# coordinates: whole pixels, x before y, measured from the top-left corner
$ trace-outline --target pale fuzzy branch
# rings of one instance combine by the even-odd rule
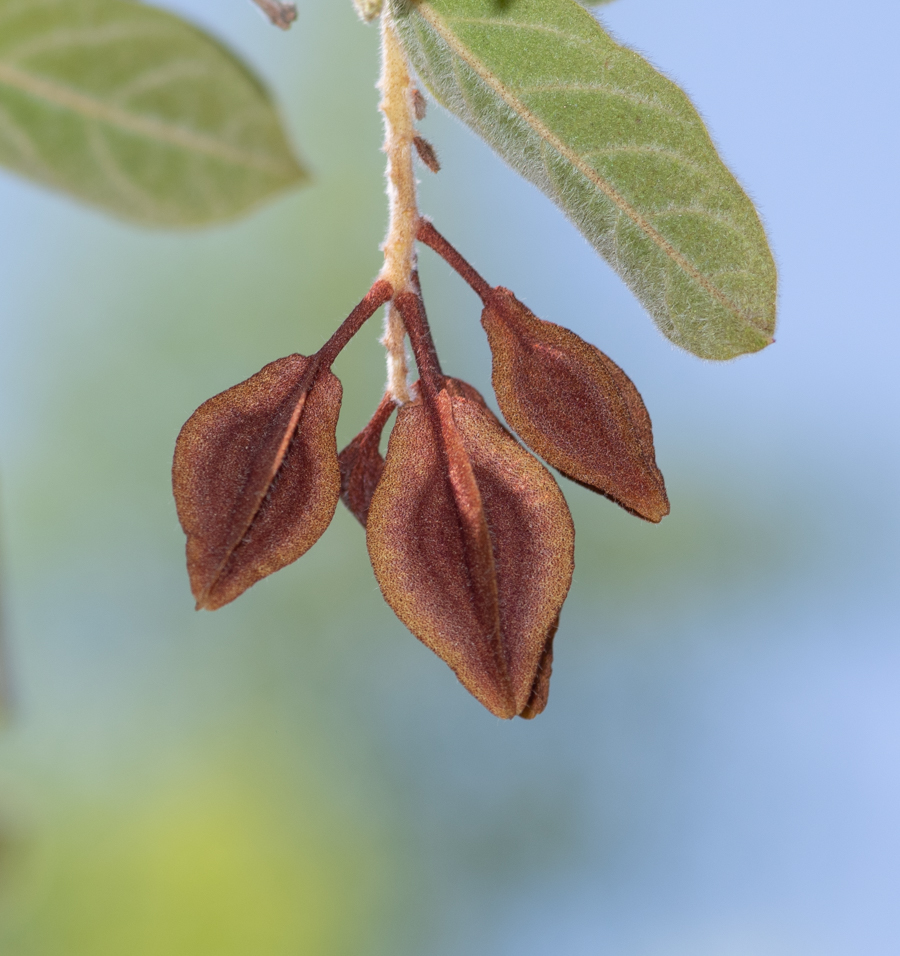
[[[397,294],[410,290],[412,276],[416,265],[415,240],[419,219],[417,204],[417,187],[412,161],[413,144],[416,134],[412,103],[412,84],[405,55],[401,47],[390,15],[385,11],[382,15],[382,76],[378,84],[383,96],[379,107],[384,116],[385,137],[383,150],[387,155],[387,192],[389,200],[389,225],[384,247],[384,264],[380,276],[389,282]]]
[[[389,200],[389,225],[384,247],[384,264],[379,276],[391,283],[396,295],[411,290],[416,263],[416,234],[418,226],[417,187],[412,160],[413,144],[416,137],[413,89],[405,55],[401,47],[390,14],[385,10],[382,14],[382,71],[379,85],[382,95],[380,108],[384,116],[385,136],[384,151],[387,155],[387,193]],[[388,352],[388,391],[400,404],[410,399],[407,383],[408,370],[403,319],[391,303],[386,313],[383,343]]]
[[[381,341],[387,352],[387,379],[386,392],[400,405],[412,400],[408,384],[409,376],[407,352],[405,342],[406,331],[402,318],[393,302],[389,302],[386,309],[384,326],[385,330]]]
[[[267,16],[273,24],[286,31],[297,18],[297,9],[294,3],[279,2],[281,0],[252,0]]]

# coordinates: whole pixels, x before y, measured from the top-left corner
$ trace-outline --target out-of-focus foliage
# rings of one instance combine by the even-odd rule
[[[371,831],[295,789],[289,801],[276,780],[256,766],[251,773],[219,772],[172,780],[139,796],[114,794],[98,804],[84,805],[76,799],[45,822],[38,839],[12,848],[7,877],[16,879],[15,891],[5,900],[0,921],[0,950],[4,955],[55,954],[70,956],[292,956],[306,953],[327,956],[365,951],[367,935],[380,929],[379,913],[391,891],[382,859],[379,873]]]
[[[170,13],[124,0],[44,0],[28,3],[0,0],[0,165],[144,225],[193,226],[235,217],[277,192],[302,181],[306,175],[292,153],[267,90],[246,65],[213,39]]]

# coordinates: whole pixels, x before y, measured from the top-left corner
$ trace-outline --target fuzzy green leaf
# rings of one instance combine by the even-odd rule
[[[403,43],[419,76],[436,98],[484,138],[507,162],[554,200],[630,286],[663,332],[676,344],[704,358],[725,359],[762,348],[771,342],[775,323],[776,271],[761,222],[752,204],[719,157],[702,121],[684,93],[635,53],[616,44],[589,13],[574,0],[391,0],[392,12]]]
[[[0,0],[0,165],[141,224],[173,226],[199,225],[234,217],[278,191],[304,180],[305,174],[292,153],[269,95],[259,80],[235,56],[210,37],[169,13],[125,0]]]

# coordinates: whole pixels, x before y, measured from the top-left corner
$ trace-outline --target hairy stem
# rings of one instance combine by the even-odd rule
[[[416,261],[416,234],[419,222],[416,181],[413,164],[413,145],[416,134],[415,125],[414,86],[410,77],[407,63],[388,10],[384,9],[381,16],[382,38],[382,70],[379,85],[382,95],[380,107],[384,117],[385,134],[384,151],[387,156],[387,192],[389,200],[389,225],[384,247],[384,263],[379,277],[389,282],[396,294],[412,291]],[[392,302],[387,311],[383,343],[388,353],[388,375],[387,390],[400,404],[410,399],[407,384],[408,372],[403,319]]]
[[[394,302],[390,301],[385,312],[384,333],[380,341],[387,351],[387,375],[386,392],[392,396],[398,404],[403,404],[411,399],[408,383],[408,366],[405,342],[406,332],[403,320]]]
[[[401,315],[409,334],[420,376],[420,385],[427,397],[433,399],[444,385],[444,378],[429,327],[421,293],[418,289],[414,292],[405,292],[395,297],[396,306]]]
[[[482,300],[486,302],[491,292],[491,287],[483,278],[435,228],[431,222],[423,218],[418,225],[417,238],[438,254],[464,279]]]
[[[378,278],[365,296],[317,353],[317,368],[329,368],[340,352],[376,310],[393,296],[393,290],[389,283]]]

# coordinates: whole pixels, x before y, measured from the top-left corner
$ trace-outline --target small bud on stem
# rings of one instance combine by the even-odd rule
[[[419,157],[426,167],[433,173],[438,173],[441,167],[435,150],[431,143],[422,137],[417,135],[414,139],[413,142]]]
[[[424,96],[416,86],[412,92],[413,108],[414,116],[417,121],[421,121],[425,119],[427,112],[427,102]]]
[[[297,10],[295,4],[278,0],[253,0],[256,4],[266,15],[274,25],[284,30],[289,29],[291,25],[297,18]]]

